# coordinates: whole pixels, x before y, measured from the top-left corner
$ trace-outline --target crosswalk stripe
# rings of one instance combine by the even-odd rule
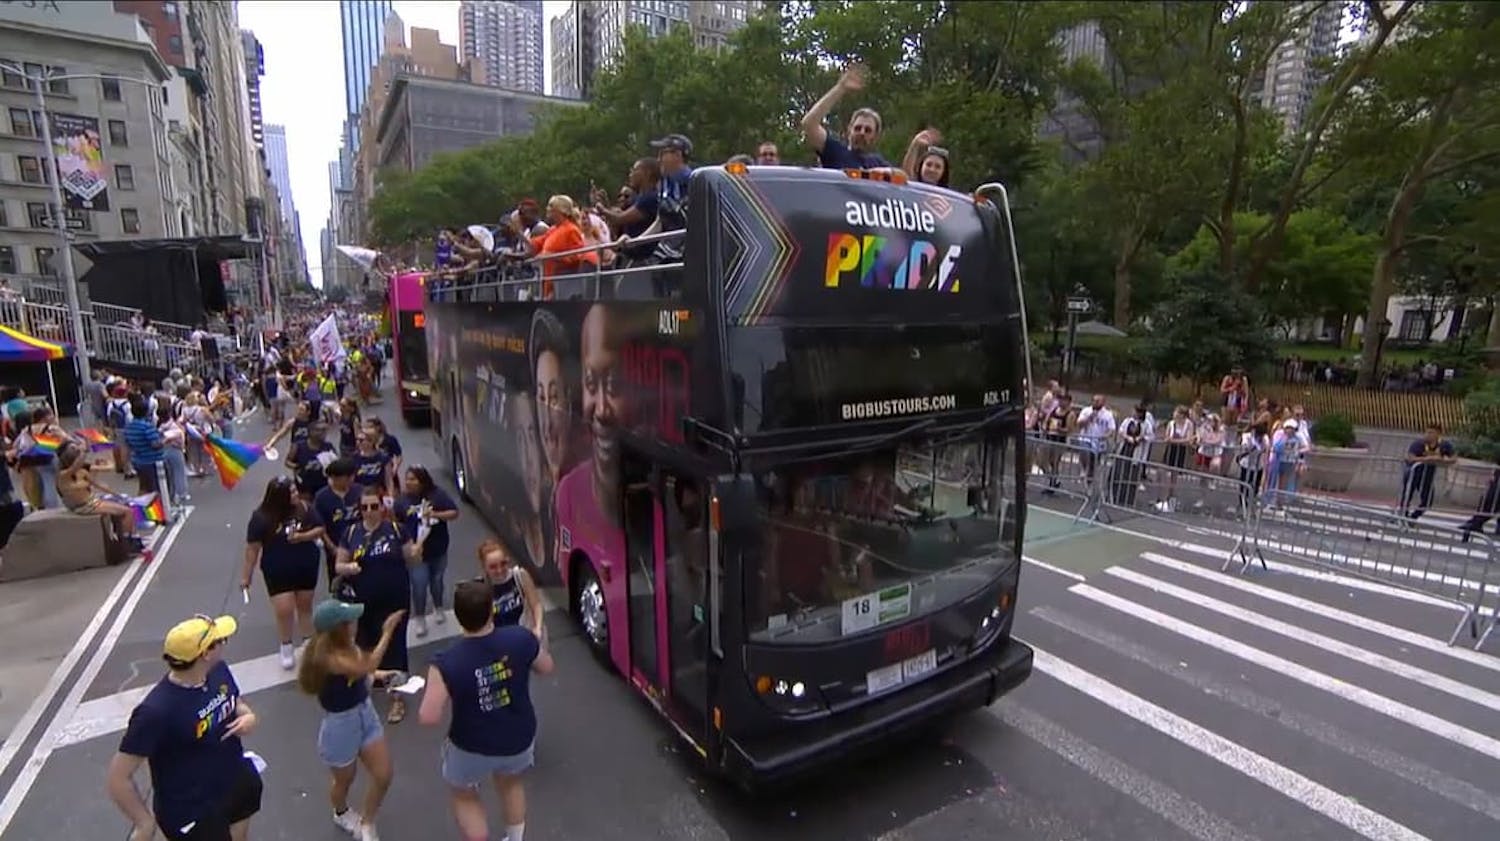
[[[1175,679],[1211,697],[1219,699],[1281,725],[1324,746],[1360,760],[1447,800],[1500,822],[1500,798],[1471,784],[1316,717],[1289,707],[1283,702],[1260,694],[1238,683],[1218,680],[1205,670],[1196,669],[1074,614],[1047,606],[1031,608],[1029,614],[1062,630],[1099,645],[1119,656],[1143,665],[1167,677]]]
[[[1116,791],[1130,797],[1143,807],[1199,841],[1255,841],[1254,837],[1245,833],[1224,819],[1208,811],[1170,787],[1078,737],[1046,717],[1019,704],[1006,702],[988,708],[992,715]]]
[[[1465,747],[1494,759],[1500,759],[1500,740],[1491,737],[1301,665],[1116,596],[1087,584],[1076,584],[1069,591],[1147,623],[1153,624],[1271,671],[1276,672]]]
[[[1500,711],[1500,697],[1471,685],[1315,632],[1217,599],[1195,590],[1185,588],[1121,567],[1113,567],[1106,570],[1108,574],[1216,613],[1297,641],[1317,646],[1359,663],[1432,688],[1473,704]]]
[[[1260,783],[1372,841],[1426,841],[1426,837],[1363,805],[1247,748],[1142,698],[1033,645],[1034,668],[1067,686]]]
[[[1321,603],[1284,592],[1153,552],[1144,552],[1139,556],[1146,561],[1288,606],[1297,608],[1340,623],[1389,638],[1399,643],[1456,659],[1492,671],[1500,672],[1500,659],[1462,646],[1449,646],[1444,641]]]

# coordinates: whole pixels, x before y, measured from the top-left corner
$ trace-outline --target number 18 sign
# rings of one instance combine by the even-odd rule
[[[872,593],[860,595],[842,602],[841,635],[847,636],[865,631],[886,623],[899,620],[909,616],[911,609],[911,586],[909,582]]]

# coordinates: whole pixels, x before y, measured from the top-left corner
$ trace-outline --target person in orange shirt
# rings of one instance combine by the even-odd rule
[[[531,239],[532,246],[542,267],[542,300],[555,299],[554,277],[583,272],[598,267],[600,258],[597,250],[579,253],[588,243],[581,229],[581,214],[573,200],[565,195],[554,195],[547,202],[547,220],[551,226],[548,231]],[[553,258],[547,255],[566,255]]]

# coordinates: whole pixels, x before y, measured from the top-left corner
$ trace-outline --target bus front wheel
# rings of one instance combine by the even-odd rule
[[[467,469],[462,450],[455,439],[451,444],[451,463],[456,487],[462,499],[467,502],[472,502],[469,492],[469,486],[467,474]]]
[[[573,614],[593,653],[605,663],[609,663],[609,628],[607,611],[602,586],[591,564],[584,558],[576,562],[576,585],[573,589]]]

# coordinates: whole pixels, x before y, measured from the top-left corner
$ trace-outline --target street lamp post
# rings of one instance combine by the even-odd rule
[[[49,215],[60,242],[63,265],[64,289],[74,336],[74,357],[80,390],[90,379],[90,360],[75,266],[71,250],[71,239],[66,225],[65,202],[62,190],[60,163],[53,141],[51,120],[47,110],[45,86],[52,81],[108,78],[121,83],[133,83],[156,87],[159,83],[149,80],[100,74],[31,74],[22,67],[0,61],[0,68],[25,78],[31,85],[41,121],[41,133],[49,168],[48,181],[50,188],[52,204]]]

